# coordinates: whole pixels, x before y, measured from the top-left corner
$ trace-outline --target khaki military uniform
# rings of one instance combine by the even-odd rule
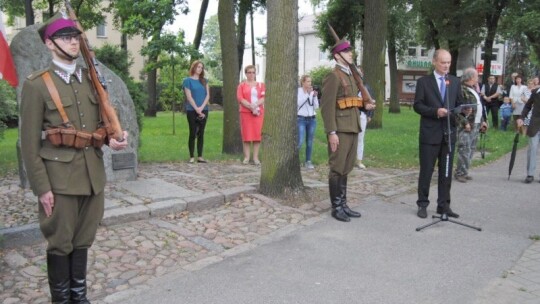
[[[29,76],[23,85],[20,110],[21,128],[21,143],[22,155],[31,187],[35,195],[39,196],[49,191],[53,191],[55,203],[51,217],[46,217],[40,202],[40,227],[49,244],[47,251],[60,255],[67,255],[74,249],[90,247],[93,242],[97,227],[103,216],[104,202],[103,192],[106,180],[103,159],[103,152],[98,148],[91,146],[81,149],[53,146],[43,135],[43,130],[62,125],[62,119],[41,75],[48,71],[58,91],[64,109],[71,124],[78,130],[87,131],[91,133],[97,129],[100,123],[99,105],[94,93],[86,70],[78,67],[73,75],[68,74],[52,63],[48,69],[36,72]]]
[[[353,76],[344,69],[337,65],[332,72],[327,75],[323,82],[323,86],[321,104],[321,114],[323,118],[325,131],[327,135],[331,132],[336,132],[339,139],[339,144],[336,152],[331,152],[330,145],[328,145],[330,177],[346,175],[353,170],[356,159],[358,140],[358,133],[362,131],[360,125],[359,111],[358,107],[353,107],[342,109],[338,108],[337,100],[346,97],[358,97],[358,88]]]

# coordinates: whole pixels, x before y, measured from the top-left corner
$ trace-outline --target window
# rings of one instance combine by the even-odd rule
[[[329,52],[327,51],[319,51],[319,61],[324,61],[328,60],[329,54]]]
[[[412,57],[416,57],[417,55],[417,49],[416,45],[409,45],[408,50],[408,55]]]
[[[105,24],[102,24],[98,25],[96,29],[97,31],[97,37],[106,37],[106,28]]]
[[[422,47],[420,51],[421,53],[421,55],[419,56],[424,57],[428,57],[428,52],[430,51],[426,48]]]

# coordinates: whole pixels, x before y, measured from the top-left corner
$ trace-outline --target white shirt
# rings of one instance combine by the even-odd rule
[[[313,90],[310,94],[306,93],[302,87],[298,88],[297,110],[297,115],[307,117],[315,116],[316,114],[315,110],[319,107],[319,102],[317,96],[313,96]]]
[[[477,103],[475,118],[474,123],[477,124],[481,122],[482,116],[482,105],[480,100],[480,96],[478,94],[475,89],[468,87],[466,88],[471,92],[472,92],[476,99],[476,105]]]
[[[527,89],[526,85],[522,85],[518,87],[517,85],[512,85],[510,91],[509,96],[514,104],[515,106],[513,113],[513,115],[521,115],[521,113],[524,107],[525,103],[521,98],[521,97],[526,95]]]

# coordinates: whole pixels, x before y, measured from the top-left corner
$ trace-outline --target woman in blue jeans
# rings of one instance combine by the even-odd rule
[[[306,158],[305,167],[308,169],[314,169],[311,159],[313,146],[313,142],[316,126],[316,114],[315,110],[319,107],[318,94],[317,90],[313,90],[311,77],[307,75],[303,75],[300,80],[301,87],[298,88],[297,111],[298,139],[298,149],[299,151],[306,137]]]

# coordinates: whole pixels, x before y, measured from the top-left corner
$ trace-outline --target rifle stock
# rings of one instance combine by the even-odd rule
[[[101,111],[101,117],[105,128],[106,128],[109,138],[113,138],[119,141],[124,141],[122,128],[115,110],[110,103],[109,96],[101,79],[100,80],[100,75],[96,67],[96,62],[95,55],[89,46],[84,30],[79,22],[69,1],[65,0],[65,5],[70,18],[81,32],[80,49],[81,53],[88,68],[92,85],[96,91]]]

